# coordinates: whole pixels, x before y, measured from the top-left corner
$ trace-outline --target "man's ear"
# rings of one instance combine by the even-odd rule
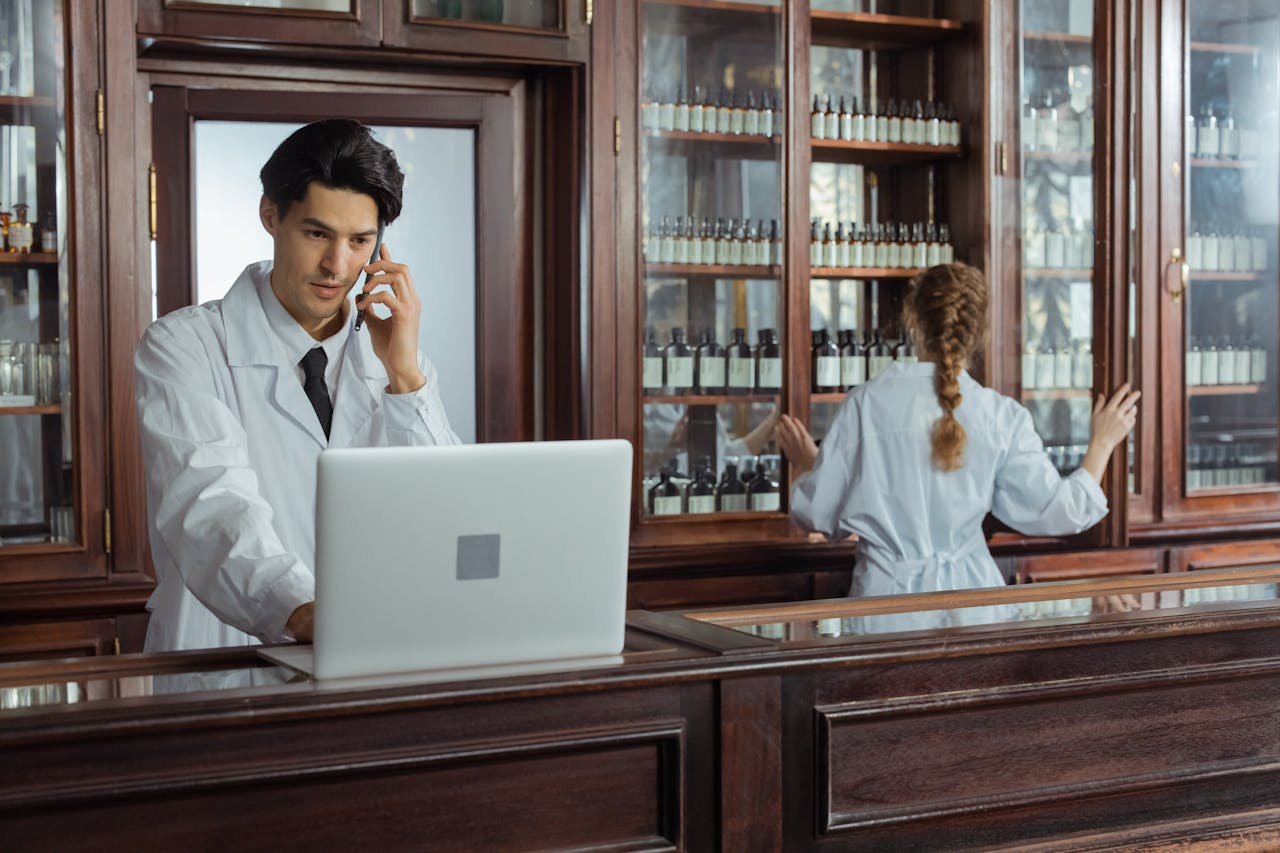
[[[260,199],[259,210],[260,220],[264,228],[273,238],[277,236],[277,232],[279,224],[278,210],[275,204],[264,193]]]

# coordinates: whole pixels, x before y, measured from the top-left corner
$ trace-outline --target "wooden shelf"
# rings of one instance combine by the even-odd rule
[[[0,416],[13,415],[56,415],[61,414],[61,407],[55,403],[51,405],[17,406],[7,407],[0,404]]]
[[[870,50],[879,50],[925,46],[957,38],[964,34],[966,26],[962,21],[894,15],[817,10],[810,13],[812,40],[815,44],[845,46]]]
[[[847,396],[848,392],[836,392],[810,393],[810,399],[811,403],[837,404],[843,403]]]
[[[648,130],[644,136],[650,145],[668,152],[680,152],[703,151],[718,149],[723,153],[746,159],[771,161],[779,159],[781,150],[779,146],[781,138],[758,135],[680,131]]]
[[[778,278],[781,274],[781,267],[777,266],[687,265],[683,264],[645,264],[644,273],[648,276],[668,276],[714,278],[732,278],[737,279],[752,278],[757,279]]]
[[[648,130],[645,135],[652,140],[688,141],[715,143],[746,144],[764,144],[775,145],[780,142],[780,136],[768,137],[758,134],[738,134],[714,132]]]
[[[750,2],[732,2],[732,0],[646,0],[646,6],[666,6],[723,12],[735,12],[753,14],[779,15],[781,6]]]
[[[55,253],[31,252],[27,253],[3,252],[0,256],[0,264],[25,266],[46,265],[57,265],[59,256]]]
[[[1207,386],[1199,385],[1186,387],[1188,396],[1219,396],[1254,395],[1262,392],[1263,386],[1259,384],[1230,384],[1228,385],[1215,385]]]
[[[9,95],[0,95],[0,122],[7,124],[25,124],[29,122],[28,114],[35,112],[46,112],[55,106],[53,97],[43,96],[28,97]]]
[[[646,405],[655,404],[706,405],[706,406],[717,405],[762,403],[778,403],[781,394],[775,393],[753,393],[740,395],[676,395],[646,394],[643,401]]]
[[[1049,279],[1080,279],[1091,280],[1093,271],[1089,269],[1055,268],[1046,268],[1037,267],[1023,269],[1023,278],[1040,280]]]
[[[852,268],[830,267],[810,267],[810,278],[838,278],[861,279],[912,278],[924,271],[918,268]]]
[[[914,163],[957,158],[964,154],[961,146],[942,146],[900,143],[811,139],[811,159],[817,162],[842,162],[872,165],[891,165],[901,163]]]
[[[1054,389],[1022,389],[1020,393],[1023,400],[1062,400],[1082,398],[1090,398],[1093,390],[1089,388],[1056,388]]]
[[[1084,46],[1092,46],[1093,36],[1086,34],[1077,34],[1058,32],[1042,32],[1026,32],[1022,34],[1024,41],[1032,42]]]
[[[786,513],[780,510],[698,513],[681,513],[669,515],[655,515],[648,512],[646,495],[646,502],[642,518],[642,524],[656,523],[660,524],[678,522],[732,522],[759,521],[763,518],[775,518],[786,517]]]
[[[1255,160],[1227,159],[1211,158],[1213,159],[1199,158],[1194,158],[1190,160],[1190,166],[1194,168],[1221,168],[1244,169],[1256,168],[1259,163]]]
[[[1257,282],[1262,281],[1262,274],[1251,272],[1229,272],[1192,269],[1190,273],[1190,279],[1194,281],[1224,281]]]
[[[1221,43],[1203,42],[1193,42],[1189,43],[1190,51],[1197,52],[1226,53],[1255,54],[1260,52],[1261,48],[1253,45]]]

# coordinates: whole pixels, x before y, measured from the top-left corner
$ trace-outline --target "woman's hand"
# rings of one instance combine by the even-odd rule
[[[779,419],[776,430],[776,436],[783,453],[800,474],[808,473],[814,467],[818,454],[818,447],[804,426],[795,418],[784,413]]]
[[[1091,436],[1089,446],[1081,465],[1100,484],[1107,461],[1116,446],[1122,442],[1131,431],[1136,421],[1136,408],[1141,392],[1132,390],[1129,383],[1124,383],[1109,400],[1100,396],[1095,403],[1091,419]]]

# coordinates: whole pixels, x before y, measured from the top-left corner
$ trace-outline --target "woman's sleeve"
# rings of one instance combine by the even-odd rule
[[[1082,468],[1065,477],[1061,476],[1051,463],[1027,411],[1019,405],[1014,418],[1012,439],[1006,456],[995,477],[992,511],[995,516],[1014,529],[1025,534],[1058,536],[1075,534],[1094,525],[1108,513],[1107,498],[1091,475]]]
[[[822,533],[832,540],[846,538],[851,532],[841,523],[846,514],[861,445],[858,439],[857,402],[850,398],[844,403],[821,443],[814,468],[797,479],[792,491],[789,515],[804,529]]]

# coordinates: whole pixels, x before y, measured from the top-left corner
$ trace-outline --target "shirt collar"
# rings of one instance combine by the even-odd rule
[[[341,323],[336,333],[322,341],[317,341],[291,316],[276,296],[270,285],[269,270],[267,275],[259,277],[257,281],[259,295],[268,324],[282,346],[285,358],[289,364],[297,365],[305,354],[318,345],[323,347],[329,364],[336,364],[342,352],[350,332],[350,323]]]

